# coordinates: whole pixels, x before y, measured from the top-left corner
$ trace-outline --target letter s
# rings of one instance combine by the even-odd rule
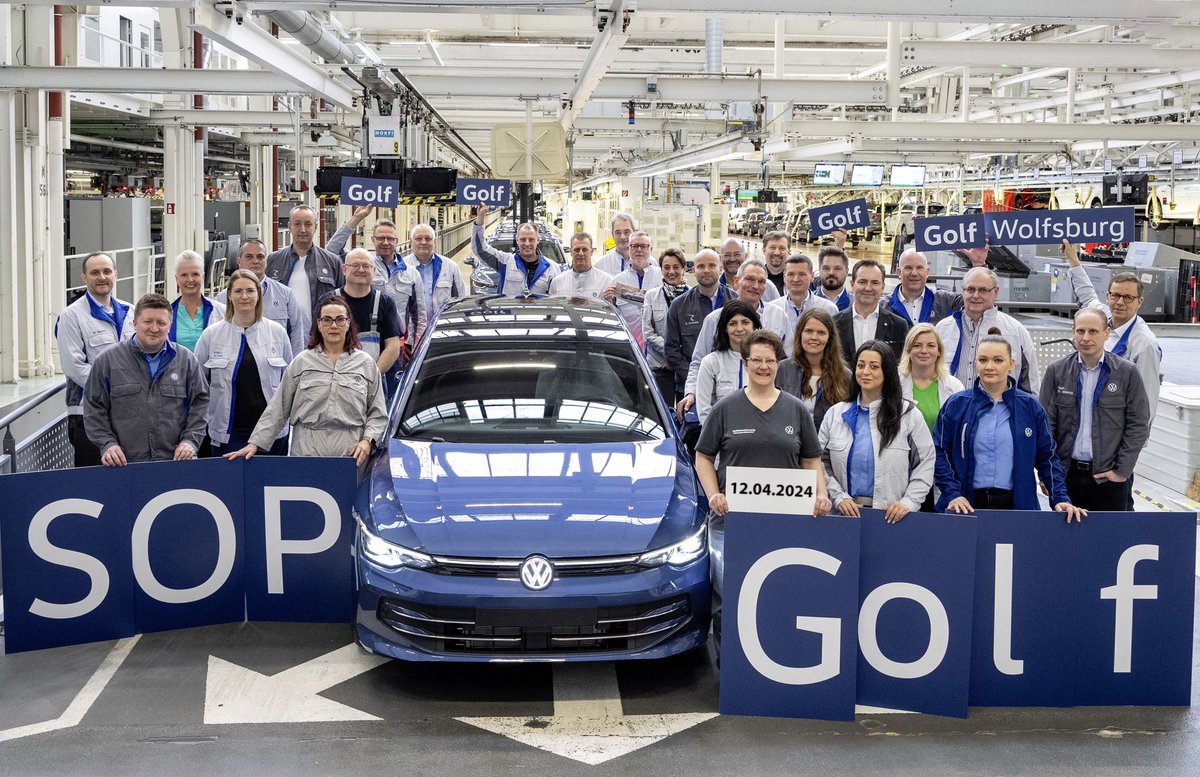
[[[103,508],[101,503],[83,499],[66,499],[54,502],[44,507],[35,514],[28,529],[28,539],[31,550],[40,558],[50,563],[79,570],[90,578],[90,590],[85,597],[74,603],[64,604],[47,602],[35,597],[29,609],[30,614],[49,619],[72,619],[87,615],[102,603],[110,589],[110,577],[107,569],[99,559],[81,552],[60,548],[52,544],[48,537],[48,527],[53,520],[64,515],[81,515],[98,519]]]
[[[821,637],[821,662],[813,667],[791,667],[780,664],[766,654],[759,639],[757,624],[757,605],[761,589],[766,579],[772,572],[787,566],[809,566],[835,577],[842,561],[823,552],[806,548],[785,548],[770,552],[754,563],[744,578],[738,600],[738,633],[747,660],[761,675],[772,681],[789,685],[806,685],[820,683],[839,675],[841,646],[840,641],[841,618],[797,616],[796,629],[817,634]]]

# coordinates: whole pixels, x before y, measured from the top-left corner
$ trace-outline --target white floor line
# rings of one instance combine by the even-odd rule
[[[0,742],[22,738],[39,734],[73,727],[78,725],[110,681],[139,640],[141,635],[136,635],[118,641],[101,664],[64,712],[56,719],[0,731]]]

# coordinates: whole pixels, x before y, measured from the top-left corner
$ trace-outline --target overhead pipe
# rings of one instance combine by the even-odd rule
[[[346,44],[322,25],[308,11],[277,10],[263,13],[263,15],[326,61],[333,63],[357,63],[361,60]]]
[[[723,19],[717,18],[706,18],[705,23],[705,71],[709,74],[720,74],[723,70],[722,58],[723,52]]]

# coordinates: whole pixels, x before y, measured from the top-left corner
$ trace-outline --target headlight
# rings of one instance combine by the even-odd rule
[[[707,526],[703,526],[700,530],[678,542],[668,546],[647,552],[638,557],[638,564],[647,567],[657,567],[665,564],[675,566],[683,566],[701,557],[707,551]]]
[[[359,546],[364,556],[372,562],[381,567],[393,569],[404,567],[416,569],[422,569],[434,566],[434,561],[429,555],[391,543],[370,532],[360,522],[359,527]]]

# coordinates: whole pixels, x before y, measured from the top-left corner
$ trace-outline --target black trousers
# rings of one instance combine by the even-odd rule
[[[665,403],[672,410],[677,400],[675,386],[675,376],[674,371],[668,368],[656,368],[652,370],[657,388]]]
[[[970,501],[973,508],[977,510],[984,509],[990,509],[1009,510],[1013,509],[1013,495],[1011,490],[992,488],[975,489]]]
[[[1073,505],[1086,509],[1105,512],[1129,510],[1128,499],[1131,492],[1131,486],[1129,482],[1118,483],[1106,480],[1098,481],[1094,479],[1092,468],[1085,463],[1070,461],[1067,466],[1065,477],[1066,488]]]
[[[100,466],[101,453],[98,449],[86,436],[82,415],[68,415],[68,439],[74,449],[74,467]]]

